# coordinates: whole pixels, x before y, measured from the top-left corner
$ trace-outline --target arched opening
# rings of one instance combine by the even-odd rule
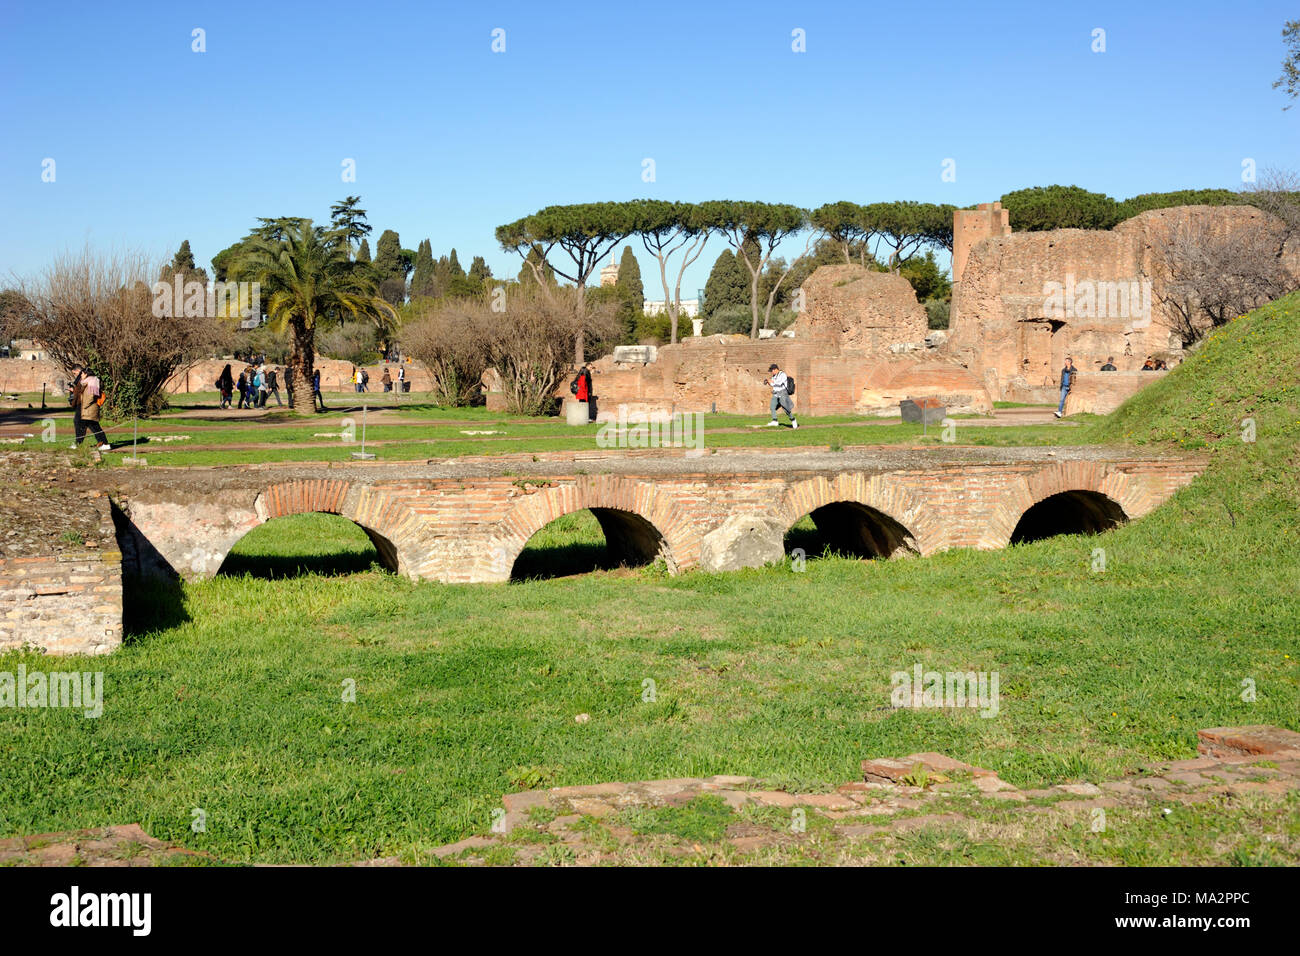
[[[1040,501],[1024,512],[1011,536],[1011,544],[1025,543],[1059,535],[1096,534],[1113,528],[1127,520],[1124,510],[1112,499],[1098,492],[1079,490],[1073,490],[1052,495]]]
[[[648,565],[666,551],[665,539],[650,521],[634,513],[610,508],[592,508],[566,514],[550,522],[531,536],[513,564],[511,580],[530,580],[569,576],[593,571]]]
[[[840,501],[827,504],[815,509],[791,526],[785,536],[785,547],[787,554],[801,548],[806,558],[821,557],[833,554],[869,559],[895,557],[919,553],[914,536],[904,525],[882,512],[858,502]]]
[[[339,515],[313,512],[274,518],[251,530],[234,545],[221,565],[218,574],[276,579],[313,574],[330,576],[351,574],[367,570],[376,564],[395,572],[398,566],[396,549],[388,539]]]

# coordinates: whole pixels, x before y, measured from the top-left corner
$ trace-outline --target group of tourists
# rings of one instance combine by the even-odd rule
[[[229,408],[237,392],[238,398],[237,408],[264,408],[272,394],[281,407],[284,403],[280,397],[279,384],[280,376],[284,370],[278,367],[267,367],[264,362],[257,365],[251,365],[242,370],[236,380],[233,376],[231,364],[226,365],[215,383],[221,397],[220,408]]]

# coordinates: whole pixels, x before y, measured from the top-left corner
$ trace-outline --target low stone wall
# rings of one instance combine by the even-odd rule
[[[122,564],[119,550],[86,548],[53,554],[0,557],[0,652],[30,646],[51,654],[105,654],[117,648],[122,643]],[[107,496],[90,503],[100,512],[100,521],[108,540],[112,541],[112,523]]]
[[[1097,414],[1109,414],[1143,388],[1164,377],[1168,372],[1118,372],[1081,374],[1067,397],[1065,414],[1086,412]],[[1059,387],[1050,400],[1059,402]]]
[[[993,404],[982,382],[957,363],[926,348],[900,354],[874,354],[854,349],[841,349],[830,339],[778,338],[754,341],[742,336],[715,336],[687,339],[677,345],[659,347],[656,361],[646,365],[618,363],[610,355],[591,364],[600,421],[616,419],[620,405],[627,405],[630,413],[716,412],[755,415],[768,413],[771,392],[763,383],[773,361],[796,380],[795,408],[800,415],[897,415],[899,401],[908,398],[938,398],[952,413],[991,413]],[[568,393],[568,380],[562,382],[561,395]]]
[[[0,360],[0,393],[41,392],[43,385],[50,396],[62,396],[65,392],[69,377],[62,367],[51,361],[32,361],[11,358]],[[211,358],[179,371],[166,383],[165,390],[172,394],[215,392],[215,382],[226,364],[230,364],[235,379],[247,363]],[[318,359],[315,366],[321,370],[322,392],[352,392],[353,388],[350,377],[353,366],[349,363],[334,359]],[[404,364],[411,392],[428,392],[432,387],[431,375],[422,363],[411,361]],[[369,391],[382,394],[382,378],[384,367],[388,368],[395,383],[399,363],[381,363],[365,367],[370,374]],[[283,380],[280,393],[284,394]]]

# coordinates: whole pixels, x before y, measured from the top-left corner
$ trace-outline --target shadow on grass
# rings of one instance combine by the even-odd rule
[[[246,576],[263,579],[276,580],[310,575],[327,576],[342,576],[370,570],[372,566],[379,566],[379,554],[372,551],[314,555],[275,555],[229,554],[218,572],[223,575],[239,577]]]
[[[191,620],[184,604],[182,586],[178,577],[157,575],[145,577],[134,574],[123,574],[123,645],[135,645],[146,635],[178,626]]]
[[[600,570],[611,570],[621,565],[604,543],[588,543],[584,542],[549,546],[531,546],[524,549],[516,561],[511,574],[511,581],[530,580],[543,580],[578,575]]]

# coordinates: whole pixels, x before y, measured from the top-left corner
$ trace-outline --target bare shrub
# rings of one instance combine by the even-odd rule
[[[533,284],[516,285],[476,299],[443,300],[402,329],[402,349],[430,367],[439,399],[449,404],[467,404],[476,391],[483,372],[492,366],[500,374],[508,411],[523,415],[549,414],[554,410],[555,394],[569,373],[574,342],[580,331],[597,338],[615,335],[620,327],[616,304],[583,302],[574,287],[543,287]]]
[[[203,317],[156,317],[153,310],[155,296],[150,286],[165,268],[139,253],[97,253],[88,248],[81,253],[63,255],[33,279],[21,282],[18,288],[30,307],[30,333],[65,369],[81,364],[98,375],[103,384],[110,413],[120,416],[155,413],[167,403],[162,386],[179,369],[228,345],[232,331],[218,319]]]
[[[485,299],[483,339],[489,365],[494,366],[500,374],[508,408],[513,413],[529,415],[548,414],[554,409],[556,391],[572,369],[570,360],[577,335],[584,334],[594,339],[611,338],[617,334],[620,324],[617,306],[611,302],[585,303],[575,287],[550,288],[529,284],[508,290],[503,311],[494,311]]]
[[[1187,346],[1240,315],[1295,290],[1299,284],[1289,265],[1283,249],[1289,233],[1286,223],[1278,217],[1265,216],[1256,229],[1216,230],[1208,219],[1177,228],[1157,249],[1157,267],[1163,270],[1162,280],[1153,292],[1163,306],[1171,328]]]
[[[422,362],[430,370],[435,401],[442,405],[458,406],[471,404],[477,392],[480,379],[488,364],[482,338],[481,314],[485,303],[476,299],[446,299],[434,301],[420,311],[401,328],[400,339],[403,352]]]

